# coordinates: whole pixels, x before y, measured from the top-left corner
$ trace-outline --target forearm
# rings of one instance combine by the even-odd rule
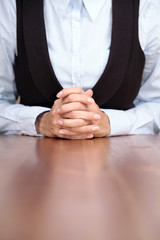
[[[141,102],[141,103],[135,106],[135,108],[130,109],[126,111],[116,110],[109,110],[103,109],[104,112],[108,115],[110,122],[111,129],[109,137],[110,136],[122,135],[143,134],[157,134],[159,133],[160,125],[160,102]]]
[[[35,121],[38,115],[43,112],[49,110],[48,108],[38,107],[32,107],[26,106],[19,104],[10,104],[6,102],[2,101],[0,103],[0,132],[4,134],[16,134],[20,135],[23,134],[32,136],[36,136],[37,134],[35,127]]]

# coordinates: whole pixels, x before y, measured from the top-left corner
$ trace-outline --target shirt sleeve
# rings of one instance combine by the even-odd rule
[[[6,0],[4,1],[0,1],[0,14],[1,18],[0,19],[0,133],[7,134],[16,134],[20,135],[22,134],[35,136],[37,133],[35,127],[35,121],[37,116],[41,113],[51,109],[40,107],[32,107],[26,106],[19,104],[15,104],[16,102],[17,92],[14,79],[14,74],[13,69],[14,59],[16,52],[16,38],[15,34],[16,24],[16,16],[15,1]]]
[[[141,0],[141,4],[139,20],[139,35],[141,46],[145,54],[145,58],[146,60],[143,75],[142,82],[139,93],[135,101],[135,107],[126,111],[112,110],[102,109],[108,116],[110,121],[111,129],[110,136],[118,135],[141,134],[158,134],[160,127],[160,13],[160,1],[154,1],[154,3],[150,1],[145,1]]]

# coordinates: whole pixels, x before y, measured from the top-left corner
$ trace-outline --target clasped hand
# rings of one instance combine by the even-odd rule
[[[103,137],[108,135],[110,131],[110,127],[109,120],[106,114],[102,112],[92,97],[93,95],[93,90],[84,91],[78,87],[73,87],[71,88],[67,88],[58,93],[57,96],[58,99],[54,102],[52,109],[48,112],[43,113],[37,118],[36,125],[37,132],[45,136],[50,137],[56,137],[70,139],[91,139],[94,137]]]

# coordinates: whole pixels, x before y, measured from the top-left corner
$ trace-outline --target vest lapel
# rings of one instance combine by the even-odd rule
[[[36,86],[41,93],[45,98],[51,102],[55,101],[55,96],[62,88],[55,75],[50,61],[49,56],[47,44],[45,26],[44,21],[43,4],[43,0],[23,0],[23,28],[24,40],[27,56],[29,68],[32,78]]]
[[[133,7],[133,0],[113,0],[112,10],[113,14],[112,38],[111,43],[110,54],[107,66],[98,82],[93,88],[94,98],[99,106],[101,106],[105,103],[116,93],[124,78],[128,65],[131,53],[132,47],[133,31],[134,17],[133,12],[134,14]]]

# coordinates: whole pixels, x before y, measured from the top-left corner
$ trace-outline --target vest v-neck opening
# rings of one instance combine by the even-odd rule
[[[127,109],[133,106],[133,102],[139,90],[145,61],[143,52],[140,46],[138,36],[138,22],[139,0],[122,0],[121,2],[118,0],[112,0],[112,32],[110,52],[107,64],[103,73],[93,88],[95,102],[101,107],[119,109]],[[16,81],[17,83],[20,95],[25,96],[24,102],[33,105],[39,101],[39,105],[44,102],[44,105],[52,105],[56,97],[56,93],[63,89],[56,76],[50,60],[49,52],[47,44],[47,40],[44,17],[44,11],[43,0],[17,0],[18,15],[17,20],[18,55],[17,59],[19,64],[15,64]],[[39,99],[32,101],[27,100],[27,90],[32,96],[36,93]],[[25,83],[26,88],[23,90],[23,84]],[[31,89],[27,88],[27,81]],[[133,81],[133,75],[135,75],[135,81]],[[33,93],[32,90],[32,85],[36,85],[33,88]],[[24,65],[28,67],[24,70]],[[37,94],[35,88],[39,91]],[[40,97],[39,93],[43,96]],[[25,64],[21,64],[22,61]],[[128,93],[129,90],[132,93]],[[46,104],[44,99],[46,99]]]

